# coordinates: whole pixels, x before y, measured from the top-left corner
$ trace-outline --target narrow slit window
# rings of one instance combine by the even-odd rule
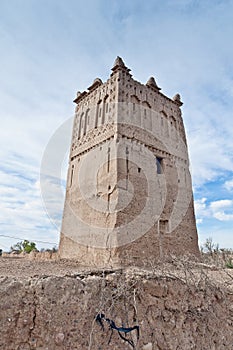
[[[129,154],[128,145],[126,148],[126,190],[128,190],[128,186],[129,174]]]
[[[107,204],[107,209],[109,212],[110,208],[110,195],[112,194],[108,193],[107,198],[108,203]]]
[[[162,174],[163,173],[162,162],[162,158],[158,157],[156,157],[156,164],[157,170],[157,174]]]
[[[127,146],[126,148],[126,169],[127,175],[129,172],[129,151]]]
[[[72,165],[71,174],[70,182],[70,186],[72,186],[73,177],[74,173],[74,165]]]
[[[107,168],[107,172],[111,171],[110,170],[110,146],[108,149],[108,155]]]

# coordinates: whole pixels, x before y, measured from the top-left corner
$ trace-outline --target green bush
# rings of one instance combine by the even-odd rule
[[[226,262],[225,266],[228,268],[233,269],[233,262],[231,258]]]
[[[25,240],[20,242],[19,242],[14,245],[11,247],[11,251],[15,251],[19,253],[24,252],[29,253],[34,250],[37,250],[36,245],[36,243],[28,241],[29,240]]]

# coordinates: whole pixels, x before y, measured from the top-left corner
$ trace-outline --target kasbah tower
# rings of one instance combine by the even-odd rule
[[[182,102],[178,93],[171,99],[161,93],[153,76],[145,84],[135,81],[121,58],[117,57],[108,80],[104,84],[98,77],[85,92],[78,92],[75,101],[76,105],[68,170],[66,194],[60,239],[59,253],[61,258],[75,259],[82,265],[97,267],[114,267],[132,265],[148,265],[152,262],[161,261],[173,255],[178,256],[190,254],[195,256],[199,254],[188,153],[185,132],[181,112]]]

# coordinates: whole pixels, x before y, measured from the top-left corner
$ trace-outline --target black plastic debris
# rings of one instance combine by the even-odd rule
[[[131,345],[133,349],[135,349],[135,345],[133,341],[134,340],[128,339],[126,338],[127,334],[135,330],[137,334],[137,340],[139,340],[139,327],[140,326],[136,325],[132,327],[117,327],[114,321],[108,318],[107,319],[103,313],[98,313],[95,319],[102,329],[104,332],[104,322],[106,322],[108,324],[111,331],[111,334],[109,339],[108,344],[110,344],[113,332],[115,330],[117,331],[121,339],[122,339]]]

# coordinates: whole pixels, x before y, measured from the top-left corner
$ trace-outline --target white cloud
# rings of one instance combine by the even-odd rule
[[[220,221],[232,221],[233,219],[233,213],[231,214],[227,214],[223,211],[219,211],[221,212],[217,212],[213,214],[214,217]]]
[[[195,200],[194,204],[195,206],[195,212],[197,216],[201,214],[203,214],[203,212],[206,208],[206,204],[207,198],[203,198]]]
[[[207,198],[203,197],[204,198],[197,199],[194,201],[194,205],[195,211],[196,221],[197,225],[199,225],[205,222],[205,219],[209,217],[209,215],[210,215],[208,206],[207,202]]]
[[[232,191],[233,189],[233,179],[231,180],[229,180],[224,183],[224,187],[229,191]]]
[[[225,199],[224,200],[220,200],[211,202],[210,204],[210,208],[213,210],[218,210],[227,208],[232,207],[233,207],[233,200]]]
[[[233,200],[232,200],[224,199],[226,200],[221,200],[215,201],[210,203],[210,207],[209,205],[213,217],[220,221],[232,221],[233,219]]]
[[[213,201],[209,203],[207,203],[207,199],[206,198],[202,198],[195,201],[195,211],[197,219],[197,224],[203,223],[205,219],[209,219],[214,218],[220,221],[229,221],[233,220],[233,200],[226,199],[222,200]]]

